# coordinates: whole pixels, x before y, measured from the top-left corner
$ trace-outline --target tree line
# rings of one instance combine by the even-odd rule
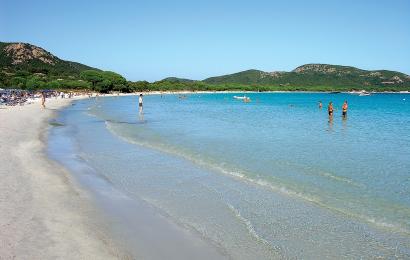
[[[180,90],[189,91],[345,91],[357,89],[357,86],[350,86],[334,85],[330,86],[325,84],[317,86],[311,85],[307,82],[296,85],[281,84],[275,85],[246,84],[226,83],[212,84],[201,81],[186,81],[164,80],[154,82],[140,81],[128,81],[121,75],[111,71],[89,70],[84,70],[78,74],[72,75],[57,75],[38,72],[38,73],[29,72],[22,70],[18,70],[10,76],[5,74],[4,72],[0,72],[0,87],[17,88],[29,90],[47,89],[62,90],[89,90],[104,93],[115,91],[127,93],[134,92],[159,91],[176,91]],[[406,87],[400,88],[396,86],[385,86],[381,87],[375,86],[365,88],[370,91],[396,91],[409,89]]]

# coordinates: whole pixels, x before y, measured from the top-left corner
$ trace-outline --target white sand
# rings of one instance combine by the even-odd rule
[[[28,105],[4,108],[0,106],[0,259],[95,259],[128,258],[116,248],[108,237],[97,226],[97,222],[93,216],[96,212],[91,204],[90,206],[88,194],[77,187],[68,173],[57,164],[47,159],[44,151],[45,145],[42,141],[50,118],[55,110],[69,104],[69,99],[49,99],[46,104],[48,109],[41,109],[38,101]]]

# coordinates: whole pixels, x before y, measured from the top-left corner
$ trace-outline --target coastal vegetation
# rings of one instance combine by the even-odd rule
[[[248,70],[232,74],[208,78],[201,81],[171,77],[151,83],[146,81],[128,81],[122,76],[112,71],[104,71],[75,62],[62,60],[42,48],[26,43],[6,43],[0,42],[0,88],[18,88],[30,90],[43,89],[89,90],[103,92],[117,91],[123,92],[158,91],[175,91],[179,90],[196,91],[334,91],[366,90],[371,91],[401,91],[410,90],[410,76],[399,72],[384,70],[371,71],[359,69],[354,67],[324,64],[309,64],[303,65],[289,72],[278,71],[274,72],[266,72],[258,70]]]

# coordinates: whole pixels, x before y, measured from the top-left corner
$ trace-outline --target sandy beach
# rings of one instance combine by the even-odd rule
[[[93,177],[89,180],[93,188],[89,189],[80,183],[78,178],[57,162],[48,157],[47,148],[48,131],[51,126],[50,121],[56,114],[58,110],[70,105],[73,100],[86,97],[81,96],[71,99],[51,98],[46,101],[46,109],[41,108],[39,100],[31,100],[25,106],[0,107],[0,166],[0,226],[0,259],[150,259],[223,259],[227,257],[213,246],[204,241],[201,237],[172,222],[154,209],[141,201],[131,201],[113,189],[100,184],[101,180]],[[110,226],[116,222],[126,222],[130,225],[129,230],[114,229]],[[119,212],[125,208],[126,212],[119,213],[115,218],[108,216],[111,211]],[[135,244],[130,245],[122,238],[127,235]]]
[[[38,101],[23,106],[5,107],[0,108],[0,178],[0,259],[60,259],[64,258],[77,259],[100,259],[127,258],[113,245],[108,236],[95,227],[99,224],[92,218],[95,212],[92,205],[88,204],[88,195],[83,191],[77,188],[67,171],[47,158],[44,152],[45,145],[43,141],[48,127],[48,120],[54,115],[55,111],[69,104],[71,100],[65,99],[51,99],[46,102],[47,108],[42,110]]]

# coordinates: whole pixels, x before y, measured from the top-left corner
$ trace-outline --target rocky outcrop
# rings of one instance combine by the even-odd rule
[[[270,77],[273,78],[278,78],[282,76],[282,74],[287,73],[285,72],[280,71],[268,72],[262,72],[261,70],[260,74],[260,78]]]
[[[333,73],[337,71],[335,67],[331,65],[321,64],[307,64],[298,67],[291,72],[301,73],[308,72],[327,73]]]
[[[403,83],[403,80],[398,76],[396,75],[392,77],[391,80],[398,83]]]
[[[50,53],[39,47],[34,46],[29,44],[21,43],[14,43],[8,45],[3,49],[7,56],[12,59],[12,64],[15,65],[24,63],[28,61],[37,59],[44,63],[48,64],[53,65],[57,62],[57,57],[56,57]]]

